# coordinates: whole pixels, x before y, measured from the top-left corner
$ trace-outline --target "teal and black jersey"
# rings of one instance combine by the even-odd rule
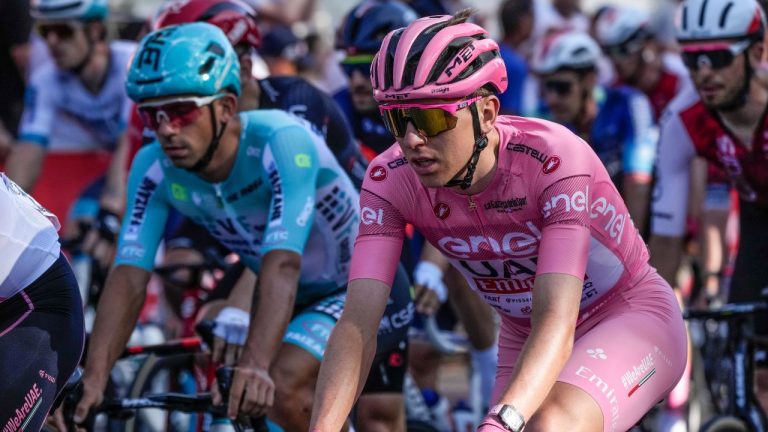
[[[228,179],[219,183],[211,183],[186,170],[175,167],[165,155],[157,142],[145,147],[137,154],[130,172],[128,191],[128,206],[120,235],[116,265],[132,265],[150,270],[153,266],[156,251],[162,236],[168,212],[171,207],[205,228],[227,248],[237,253],[248,267],[258,274],[262,257],[271,250],[287,250],[302,254],[302,266],[296,304],[305,304],[337,290],[346,284],[352,248],[358,231],[358,193],[334,156],[319,136],[308,132],[300,119],[278,110],[258,110],[240,114],[242,129],[236,160]]]

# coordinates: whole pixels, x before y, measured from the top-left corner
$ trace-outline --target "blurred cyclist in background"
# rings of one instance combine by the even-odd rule
[[[71,211],[73,219],[96,219],[96,228],[111,244],[119,227],[118,215],[123,211],[127,141],[125,134],[131,105],[124,88],[127,65],[135,49],[134,42],[106,40],[105,20],[108,12],[107,0],[86,0],[75,2],[64,0],[34,0],[31,9],[38,32],[47,45],[52,62],[38,68],[31,77],[26,91],[24,111],[18,139],[7,162],[7,175],[26,191],[33,191],[41,175],[48,176],[48,183],[41,185],[47,190],[37,190],[44,205],[50,200],[63,221],[67,213],[59,206],[69,206],[79,194],[81,198]],[[57,138],[67,148],[49,148],[55,119],[60,117],[69,120],[56,125],[58,133],[68,137],[66,141]],[[48,150],[61,156],[58,164],[46,164],[46,173],[42,172]],[[112,259],[111,249],[95,251],[104,265]],[[68,221],[64,230],[65,236],[78,236],[72,221]],[[111,166],[105,178],[98,177],[111,160]]]
[[[540,87],[543,94],[542,115],[566,126],[590,144],[600,158],[625,201],[636,227],[642,232],[647,222],[653,169],[658,133],[648,99],[641,92],[626,86],[607,88],[597,84],[597,66],[601,51],[596,42],[585,33],[567,32],[552,36],[539,45],[533,67],[540,77]]]

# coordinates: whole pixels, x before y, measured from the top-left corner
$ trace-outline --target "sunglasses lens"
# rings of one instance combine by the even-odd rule
[[[189,125],[197,119],[201,113],[201,109],[193,102],[179,102],[157,107],[139,108],[139,113],[142,120],[147,127],[156,131],[160,126],[161,122],[165,121],[176,127],[181,127]]]
[[[564,96],[570,94],[572,87],[572,83],[568,81],[548,80],[544,84],[545,91],[549,92],[553,92],[560,96]]]
[[[405,134],[408,119],[404,115],[403,110],[395,108],[393,109],[381,110],[382,118],[387,129],[391,134],[397,138],[402,138]]]
[[[54,34],[60,39],[67,39],[71,38],[74,34],[74,29],[70,25],[62,24],[49,24],[47,25],[42,25],[38,26],[38,32],[44,40],[47,38],[49,34]]]
[[[705,66],[716,70],[724,68],[730,65],[734,61],[735,57],[729,50],[716,50],[712,51],[682,52],[682,58],[684,63],[690,70],[697,70],[700,68]]]
[[[416,128],[427,137],[433,137],[445,131],[455,128],[458,118],[452,115],[440,108],[431,108],[427,109],[411,109],[410,116]]]

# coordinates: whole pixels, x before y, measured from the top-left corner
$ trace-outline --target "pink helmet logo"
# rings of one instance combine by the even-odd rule
[[[379,166],[377,165],[372,168],[369,175],[370,179],[374,181],[379,182],[386,180],[387,176],[387,172],[385,168],[383,166]]]
[[[561,159],[557,156],[551,156],[544,164],[542,170],[544,174],[550,174],[558,169],[561,163]]]

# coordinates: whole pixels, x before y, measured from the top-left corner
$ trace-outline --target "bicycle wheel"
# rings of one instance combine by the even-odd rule
[[[749,432],[750,430],[746,423],[737,417],[727,416],[719,416],[711,419],[704,424],[700,430],[700,432]]]
[[[194,379],[194,354],[184,353],[166,356],[149,355],[142,363],[137,372],[128,394],[129,398],[138,398],[145,394],[172,390],[177,391],[186,385],[181,381],[183,372],[188,371],[187,377]],[[194,414],[164,412],[152,409],[154,410],[145,410],[139,415],[133,417],[126,421],[126,430],[144,432],[173,431],[182,432],[190,430],[190,426],[195,418]]]

